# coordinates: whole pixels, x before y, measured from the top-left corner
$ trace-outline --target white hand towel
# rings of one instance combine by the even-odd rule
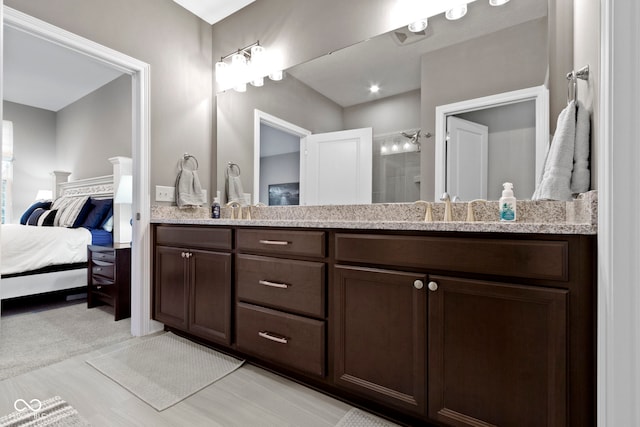
[[[178,175],[176,182],[176,202],[179,208],[202,206],[205,202],[199,178],[195,170],[182,169]]]
[[[583,193],[589,191],[590,185],[590,172],[589,165],[590,143],[590,119],[588,110],[579,102],[577,106],[577,113],[573,170],[571,180],[571,193]]]
[[[236,201],[244,205],[244,193],[242,184],[240,176],[227,176],[227,202]]]
[[[573,165],[576,125],[576,109],[574,101],[571,101],[567,107],[563,109],[559,116],[555,133],[546,158],[542,178],[533,195],[532,199],[567,200],[571,200],[572,194],[570,187],[571,176]]]

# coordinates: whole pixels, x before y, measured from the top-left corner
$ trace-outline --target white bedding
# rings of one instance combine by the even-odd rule
[[[45,227],[14,224],[3,224],[0,233],[1,247],[0,260],[1,274],[4,275],[29,271],[53,265],[87,262],[87,245],[91,244],[92,238],[91,234],[86,228]]]

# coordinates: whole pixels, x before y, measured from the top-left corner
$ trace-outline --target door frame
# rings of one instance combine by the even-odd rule
[[[253,203],[256,204],[259,202],[260,190],[260,160],[261,136],[260,125],[264,124],[289,134],[297,136],[301,139],[312,134],[312,132],[299,126],[257,109],[254,109],[254,152],[253,173],[254,177],[253,188]],[[303,185],[303,173],[307,165],[300,162],[300,189],[304,188]],[[301,141],[301,159],[303,149]]]
[[[150,65],[139,60],[11,8],[4,5],[2,9],[3,14],[1,30],[6,25],[34,36],[57,44],[87,56],[109,67],[131,76],[132,88],[132,151],[133,197],[132,211],[135,219],[132,232],[131,269],[132,273],[131,282],[131,333],[135,336],[145,335],[161,329],[161,325],[151,319],[151,310],[150,213],[150,153]]]
[[[535,154],[535,183],[539,182],[549,144],[549,89],[542,85],[523,89],[442,105],[436,107],[435,120],[436,127],[435,134],[435,195],[436,199],[445,192],[446,180],[446,120],[447,116],[528,101],[535,101]]]

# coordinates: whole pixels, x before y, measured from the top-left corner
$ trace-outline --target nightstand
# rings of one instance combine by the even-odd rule
[[[131,249],[129,244],[115,244],[111,246],[102,246],[88,245],[88,280],[87,301],[88,309],[104,303],[114,307],[116,321],[130,317],[131,309]]]

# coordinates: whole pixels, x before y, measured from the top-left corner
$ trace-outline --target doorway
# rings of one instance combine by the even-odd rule
[[[150,219],[149,168],[150,126],[149,103],[149,76],[150,68],[148,64],[101,45],[3,5],[2,31],[5,25],[59,45],[89,57],[105,66],[131,76],[132,92],[132,136],[133,202],[132,206],[133,218],[132,252],[131,303],[132,307],[131,334],[137,336],[148,334],[159,327],[151,320],[150,245],[149,227]]]
[[[499,112],[493,117],[498,117],[513,113],[520,117],[526,115],[533,124],[533,130],[530,125],[524,125],[523,132],[514,132],[510,130],[502,135],[497,140],[506,140],[506,144],[496,144],[494,151],[489,144],[488,152],[497,151],[495,158],[499,159],[505,151],[514,151],[514,155],[521,161],[526,162],[526,167],[515,167],[529,178],[522,178],[522,190],[520,198],[530,198],[541,175],[549,143],[549,100],[548,89],[544,86],[534,87],[440,106],[436,107],[435,158],[435,192],[436,198],[448,191],[447,146],[449,136],[447,126],[448,117],[455,116],[470,121],[485,123],[490,127],[497,128],[492,123],[496,123],[495,119],[490,118],[492,110]],[[513,178],[504,178],[514,175],[513,168],[509,169],[504,174],[489,172],[492,168],[490,164],[487,169],[487,199],[499,199],[500,184],[506,180],[513,181]],[[508,147],[509,140],[519,133],[532,133],[533,143],[514,147]],[[493,160],[506,165],[506,160]],[[498,124],[497,129],[505,130],[501,127],[509,127]]]

